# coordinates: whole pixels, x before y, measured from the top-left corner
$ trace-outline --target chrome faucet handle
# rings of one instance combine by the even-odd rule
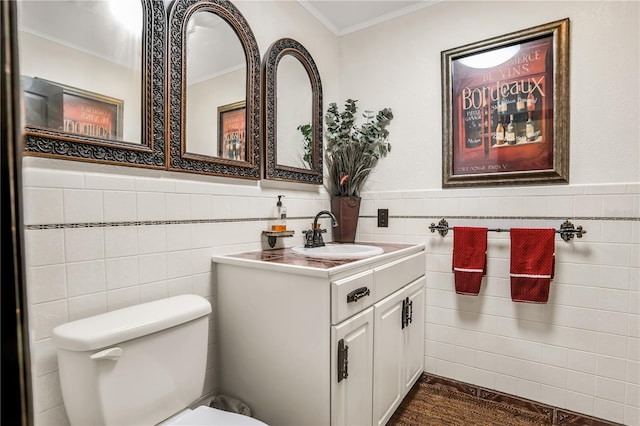
[[[326,233],[328,231],[325,229],[317,229],[314,233],[314,237],[313,241],[314,247],[320,247],[325,246],[325,244],[323,240],[322,233]]]
[[[302,231],[305,236],[305,248],[309,248],[314,247],[314,237],[315,233],[312,229],[308,230]]]

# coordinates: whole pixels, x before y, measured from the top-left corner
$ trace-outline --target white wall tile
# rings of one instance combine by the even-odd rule
[[[141,255],[138,257],[139,265],[139,277],[140,283],[150,283],[167,279],[167,253],[157,253],[157,254]]]
[[[24,223],[28,225],[35,224],[58,224],[63,223],[63,198],[61,189],[39,188],[24,188],[23,192],[24,196],[23,207]]]
[[[123,191],[134,191],[134,178],[130,176],[98,173],[88,173],[84,175],[85,188],[88,189],[114,190]]]
[[[94,293],[106,290],[106,283],[105,264],[103,260],[91,261],[66,264],[67,290],[68,297],[72,297]]]
[[[139,192],[136,194],[137,198],[137,219],[140,221],[145,221],[166,220],[166,202],[164,193],[143,192]]]
[[[629,304],[628,296],[628,292],[622,290],[608,289],[600,289],[599,294],[599,309],[608,311],[621,312],[627,312]]]
[[[169,297],[186,294],[193,294],[193,284],[191,275],[186,277],[183,277],[167,280],[167,284]]]
[[[99,292],[70,298],[69,297],[68,302],[69,320],[73,321],[101,314],[107,312],[106,292]]]
[[[61,229],[46,229],[44,230],[25,230],[25,242],[26,262],[28,266],[39,266],[63,263],[65,259],[64,252],[64,231]]]
[[[624,416],[624,405],[605,399],[599,398],[595,398],[594,404],[593,415],[602,419],[607,419],[615,422],[622,423]]]
[[[590,395],[586,395],[578,392],[566,391],[565,396],[565,400],[566,402],[565,407],[569,410],[588,415],[593,415],[594,405],[595,398]]]
[[[187,220],[192,218],[191,215],[190,194],[180,194],[168,193],[165,194],[166,200],[166,216],[167,220]]]
[[[616,380],[624,381],[626,376],[626,360],[623,358],[618,358],[600,355],[597,355],[597,375],[600,376]]]
[[[38,411],[45,411],[63,403],[60,387],[60,382],[58,373],[56,372],[35,378],[35,395],[34,408]]]
[[[136,226],[115,226],[113,227],[104,227],[105,251],[105,257],[109,258],[136,255],[138,252],[138,231]]]
[[[617,334],[624,335],[629,333],[625,326],[628,322],[628,314],[624,313],[607,311],[599,311],[593,316],[597,316],[597,331],[613,334]]]
[[[624,401],[625,389],[625,385],[623,381],[615,380],[610,379],[605,377],[596,377],[596,398],[602,398],[611,401]]]
[[[107,297],[107,310],[111,311],[135,305],[140,303],[140,289],[137,285],[133,287],[130,287],[112,290],[111,290],[106,293]]]
[[[603,200],[601,195],[585,195],[575,197],[574,211],[574,215],[580,217],[598,217],[602,216],[603,212]]]
[[[167,251],[185,250],[191,248],[191,224],[170,224],[166,225]]]
[[[209,219],[213,217],[213,196],[206,194],[191,194],[189,197],[190,201],[191,219]]]
[[[634,212],[633,205],[633,198],[626,195],[603,195],[603,213],[605,217],[632,217]]]
[[[627,349],[627,340],[626,336],[608,334],[604,333],[598,333],[597,342],[597,353],[603,355],[607,355],[615,357],[625,357]]]
[[[64,223],[91,223],[103,221],[103,204],[102,191],[92,190],[65,189],[63,192],[64,212]]]
[[[141,303],[143,303],[165,298],[169,297],[168,296],[168,287],[166,281],[157,281],[159,282],[154,282],[140,285],[140,299]]]
[[[640,407],[640,386],[635,384],[631,384],[627,383],[625,390],[625,404],[635,407]]]
[[[246,197],[232,197],[231,204],[231,218],[241,218],[254,217],[255,212],[252,212],[249,207],[249,199]],[[286,203],[286,199],[283,199],[283,205],[288,208]]]
[[[134,183],[135,191],[140,192],[159,192],[157,193],[175,192],[176,185],[176,181],[170,179],[166,179],[154,177],[144,177],[138,176],[134,178]]]
[[[211,247],[215,245],[217,241],[215,231],[215,224],[211,223],[200,223],[198,224],[191,224],[190,227],[191,239],[191,243],[193,248],[198,248]]]
[[[210,271],[209,273],[205,273],[194,275],[192,277],[193,288],[194,294],[196,294],[206,298],[214,296],[213,279],[212,274]]]
[[[135,192],[119,191],[103,191],[104,213],[104,222],[120,222],[135,221],[137,218],[137,198]]]
[[[38,377],[51,373],[57,372],[58,368],[57,357],[57,347],[53,344],[52,339],[43,339],[33,343],[31,347],[31,356],[33,368],[32,372]]]
[[[97,227],[89,228],[69,228],[64,230],[66,262],[74,262],[101,259],[104,257],[104,232],[103,228]]]
[[[67,304],[67,300],[62,300],[56,301],[32,305],[30,311],[30,323],[32,335],[35,341],[51,337],[52,330],[58,325],[68,322]]]
[[[566,348],[548,345],[542,345],[542,362],[545,364],[566,368],[568,356],[568,352]]]
[[[107,290],[112,290],[139,285],[139,277],[138,256],[130,256],[128,257],[124,257],[111,259],[107,259],[105,263],[106,269],[106,282]]]
[[[27,271],[28,292],[28,296],[30,303],[40,303],[66,298],[66,281],[65,268],[63,264],[29,268]]]
[[[573,370],[579,371],[580,372],[594,374],[596,371],[596,356],[594,353],[590,352],[575,350],[568,350],[568,367]]]
[[[624,424],[629,425],[633,425],[640,424],[640,408],[634,407],[627,405],[624,410]]]
[[[187,251],[183,251],[167,252],[167,277],[171,279],[187,276],[192,274],[193,269],[191,251],[185,250]]]
[[[604,265],[600,267],[600,273],[599,286],[607,288],[625,290],[629,289],[631,278],[630,269],[623,267],[617,267]]]
[[[29,167],[28,164],[34,158],[25,158],[25,163],[23,167],[23,187],[30,187],[63,188],[84,188],[84,174],[76,172],[33,167]]]
[[[231,214],[231,202],[233,197],[225,196],[216,196],[212,201],[212,212],[211,217],[215,219],[230,218],[234,218]]]
[[[166,225],[154,225],[150,226],[137,226],[138,236],[138,248],[139,254],[145,254],[166,252]]]
[[[577,392],[588,395],[595,395],[595,385],[596,381],[594,375],[589,374],[571,370],[567,370],[567,389],[571,391]]]

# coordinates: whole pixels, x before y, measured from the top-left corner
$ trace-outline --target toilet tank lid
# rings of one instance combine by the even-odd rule
[[[209,314],[211,310],[211,305],[207,300],[200,296],[189,294],[153,301],[108,312],[63,324],[53,329],[53,343],[59,348],[74,351],[89,351],[120,343],[150,334],[185,323]]]

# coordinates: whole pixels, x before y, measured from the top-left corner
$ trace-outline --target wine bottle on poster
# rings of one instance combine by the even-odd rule
[[[505,133],[505,141],[510,145],[515,145],[516,143],[516,127],[514,121],[514,116],[512,113],[510,116],[510,120],[507,126]]]

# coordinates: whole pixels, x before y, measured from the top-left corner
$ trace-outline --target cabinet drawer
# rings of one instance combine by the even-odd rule
[[[379,300],[385,297],[409,283],[424,275],[426,264],[424,251],[415,254],[384,265],[374,269],[374,283],[376,291],[375,299]]]
[[[336,324],[370,306],[375,302],[374,297],[375,293],[374,284],[374,273],[372,269],[331,283],[332,315],[332,324]]]

